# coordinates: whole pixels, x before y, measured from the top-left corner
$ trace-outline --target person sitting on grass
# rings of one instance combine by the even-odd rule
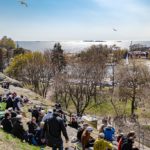
[[[6,109],[10,108],[11,107],[12,109],[13,105],[13,97],[10,93],[10,96],[9,94],[6,100]]]
[[[40,122],[40,128],[39,126],[36,130],[35,136],[34,136],[37,143],[37,145],[42,146],[46,145],[46,141],[42,139],[43,130],[45,122]]]
[[[76,129],[78,129],[79,126],[77,120],[76,116],[73,114],[70,119],[70,123],[68,125]]]
[[[22,116],[21,115],[17,115],[16,119],[17,119],[15,123],[14,124],[12,131],[12,134],[16,137],[20,139],[21,141],[26,140],[26,137],[27,133],[24,128],[23,125],[22,120]]]
[[[17,114],[14,110],[13,112],[13,108],[11,106],[9,109],[8,107],[8,111],[11,115],[11,118],[13,118],[17,116]]]
[[[4,131],[8,133],[11,133],[13,126],[11,120],[11,114],[8,112],[5,113],[5,117],[2,121],[1,124],[3,128]]]
[[[28,128],[29,129],[28,132],[34,135],[35,135],[36,131],[36,130],[38,126],[36,122],[36,118],[34,117],[32,117],[31,121],[27,122]]]
[[[113,145],[105,140],[104,139],[105,136],[104,133],[100,133],[97,140],[94,142],[94,150],[103,150],[110,149],[111,150],[113,147]]]

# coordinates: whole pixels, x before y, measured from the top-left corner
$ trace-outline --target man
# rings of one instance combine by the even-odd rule
[[[101,150],[112,149],[113,148],[112,144],[104,140],[104,136],[105,137],[103,133],[100,133],[97,140],[94,142],[94,150]]]
[[[15,122],[12,130],[12,134],[16,137],[20,139],[21,139],[22,142],[25,138],[26,132],[23,126],[22,120],[22,116],[21,115],[17,115],[16,120],[17,118],[16,122]]]
[[[11,120],[11,114],[7,112],[6,114],[5,112],[5,118],[2,120],[1,125],[3,126],[3,130],[8,133],[11,133],[13,126]]]
[[[19,96],[15,96],[13,103],[13,110],[18,111],[22,110],[21,109],[20,101],[20,97]]]
[[[13,105],[13,99],[12,95],[9,95],[6,100],[6,109],[10,108],[11,107],[12,109]]]
[[[127,136],[128,137],[124,137],[120,139],[118,147],[118,150],[120,149],[121,150],[128,150],[126,149],[130,150],[133,150],[133,145],[135,137],[136,139],[135,132],[134,131],[130,131]]]
[[[27,122],[28,128],[28,132],[34,135],[35,135],[36,131],[36,130],[38,127],[38,126],[36,122],[36,118],[34,117],[32,117],[31,121]]]
[[[61,132],[62,132],[64,137],[65,137],[67,143],[69,140],[66,129],[64,125],[64,124],[63,120],[59,117],[59,113],[57,111],[53,113],[52,117],[51,117],[45,121],[43,132],[42,138],[43,137],[44,139],[44,135],[46,135],[46,139],[47,143],[48,146],[52,147],[52,150],[56,150],[58,148],[59,150],[63,150],[63,141],[61,136]]]
[[[13,112],[13,108],[11,106],[10,108],[9,106],[8,111],[11,115],[11,118],[13,118],[17,116],[17,114],[14,110]]]
[[[38,124],[39,116],[40,113],[39,112],[38,106],[35,105],[33,109],[31,110],[32,116],[33,117],[35,117]]]

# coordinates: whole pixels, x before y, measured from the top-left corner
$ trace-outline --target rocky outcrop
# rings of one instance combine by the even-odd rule
[[[7,76],[0,72],[0,84],[2,84],[4,82],[9,82],[9,84],[14,86],[17,87],[23,87],[23,84],[20,82]]]

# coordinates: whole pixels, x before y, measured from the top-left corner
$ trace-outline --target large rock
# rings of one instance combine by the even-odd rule
[[[7,76],[2,73],[0,73],[0,83],[2,84],[4,82],[9,82],[10,84],[11,85],[12,85],[16,87],[23,87],[23,84],[20,82]]]

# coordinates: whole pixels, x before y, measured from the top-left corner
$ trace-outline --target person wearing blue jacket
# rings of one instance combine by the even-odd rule
[[[108,125],[104,130],[105,139],[108,141],[112,142],[113,140],[114,142],[115,129],[110,125]]]

